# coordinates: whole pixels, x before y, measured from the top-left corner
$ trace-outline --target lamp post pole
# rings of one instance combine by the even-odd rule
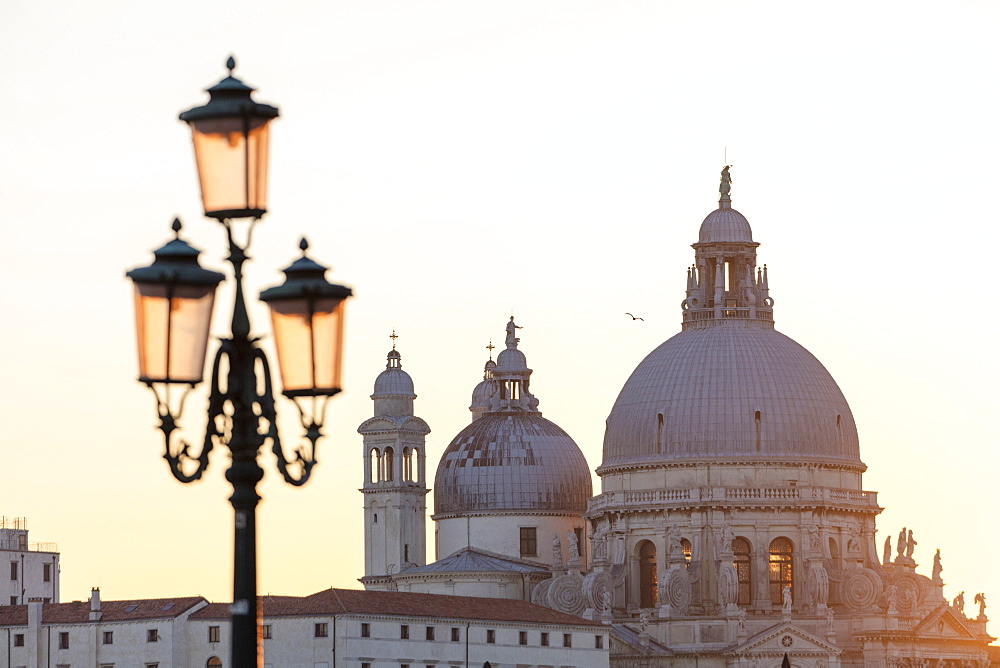
[[[231,465],[225,476],[234,489],[230,499],[234,515],[233,602],[231,608],[231,664],[236,668],[261,666],[257,597],[256,508],[261,498],[255,488],[264,476],[257,459],[260,448],[269,442],[284,480],[297,487],[309,480],[328,400],[340,391],[344,304],[352,290],[326,281],[326,268],[306,256],[307,242],[301,241],[302,256],[285,269],[286,282],[260,294],[270,308],[285,395],[297,406],[308,444],[297,449],[291,461],[286,457],[278,435],[273,385],[268,360],[252,335],[243,283],[243,270],[253,228],[266,211],[267,140],[268,122],[279,114],[276,108],[252,101],[252,89],[233,77],[234,60],[229,58],[230,75],[208,90],[211,102],[180,114],[192,127],[206,216],[218,219],[226,230],[235,286],[230,337],[221,339],[213,361],[206,426],[201,451],[194,456],[189,443],[174,437],[187,395],[202,379],[215,291],[224,274],[200,267],[197,250],[180,238],[181,222],[174,220],[175,238],[154,252],[154,263],[127,272],[135,287],[140,380],[153,389],[165,445],[164,456],[174,477],[186,484],[202,478],[214,445],[225,445],[231,452]],[[251,218],[244,246],[234,239],[234,219]],[[180,398],[171,397],[171,387],[183,388]],[[226,365],[225,383],[220,374]]]

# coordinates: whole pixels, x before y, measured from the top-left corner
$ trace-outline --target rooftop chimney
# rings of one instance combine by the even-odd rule
[[[99,587],[94,587],[91,592],[89,620],[92,621],[98,621],[102,618],[101,607],[100,591]]]

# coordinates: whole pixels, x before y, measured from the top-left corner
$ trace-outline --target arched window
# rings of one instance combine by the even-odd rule
[[[687,538],[682,538],[680,542],[685,560],[685,568],[689,567],[691,563],[693,551],[691,542]]]
[[[370,453],[370,459],[369,463],[370,471],[370,482],[375,483],[381,481],[381,456],[377,448],[373,448]]]
[[[206,668],[221,668],[223,665],[222,661],[218,657],[212,656],[214,657],[209,658],[206,664]]]
[[[737,537],[732,540],[732,548],[734,559],[734,566],[736,570],[738,585],[737,604],[741,606],[747,606],[751,604],[752,600],[751,563],[751,548],[750,544],[746,539]]]
[[[421,482],[421,475],[419,453],[419,449],[415,447],[411,449],[414,465],[413,474],[411,480],[415,482]]]
[[[406,447],[403,451],[403,481],[413,481],[412,472],[412,453],[410,448]]]
[[[658,594],[656,548],[651,541],[644,541],[640,545],[639,558],[640,608],[655,608],[658,601]]]
[[[385,448],[383,452],[383,473],[382,480],[387,481],[394,481],[394,452],[392,446]]]
[[[793,575],[793,547],[791,541],[786,538],[781,537],[773,540],[769,547],[769,590],[771,603],[779,606],[783,604],[782,590],[786,585],[791,590],[794,598]]]

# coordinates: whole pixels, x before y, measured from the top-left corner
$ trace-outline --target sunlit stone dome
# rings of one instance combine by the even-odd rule
[[[372,398],[390,396],[407,396],[415,398],[413,381],[409,374],[402,369],[400,353],[394,348],[387,354],[387,368],[379,374],[375,381]]]
[[[850,407],[832,376],[810,352],[787,336],[772,329],[738,325],[684,330],[659,346],[640,363],[622,389],[608,418],[604,446],[603,465],[668,462],[683,459],[786,459],[860,463],[857,431]]]
[[[602,467],[670,463],[684,460],[775,461],[808,461],[861,466],[856,426],[849,406],[836,382],[822,364],[802,346],[774,329],[767,268],[756,267],[756,248],[747,219],[730,207],[728,166],[723,172],[720,206],[703,221],[695,248],[696,262],[688,271],[686,299],[682,303],[683,331],[664,342],[641,362],[624,385],[607,420]]]
[[[507,326],[506,349],[499,354],[495,367],[487,364],[486,377],[473,393],[474,421],[456,435],[443,454],[438,466],[434,487],[435,518],[459,515],[520,512],[583,513],[593,490],[588,463],[572,438],[538,411],[538,401],[529,390],[531,371],[522,352],[517,349],[516,327],[512,317]]]
[[[536,511],[583,513],[592,494],[590,471],[584,456],[571,437],[555,424],[536,413],[523,415],[490,413],[471,423],[453,439],[440,460],[434,484],[434,501],[435,517],[460,514]]]

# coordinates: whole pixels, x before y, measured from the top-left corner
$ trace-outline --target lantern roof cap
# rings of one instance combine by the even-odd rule
[[[254,101],[251,96],[254,89],[232,75],[236,60],[231,55],[226,64],[230,74],[205,91],[210,94],[210,100],[207,104],[193,108],[181,113],[179,117],[182,121],[189,122],[238,116],[272,119],[279,115],[278,107]]]
[[[303,237],[299,245],[303,255],[283,270],[286,277],[285,281],[282,285],[269,288],[261,292],[260,299],[265,302],[278,300],[311,297],[343,299],[352,295],[351,289],[342,285],[333,284],[326,280],[325,273],[328,268],[307,257],[306,252],[309,246],[307,240]]]
[[[142,283],[168,283],[184,285],[216,285],[223,280],[224,274],[201,267],[197,259],[202,252],[180,238],[179,233],[182,226],[179,218],[175,218],[172,225],[176,237],[154,251],[154,262],[149,266],[135,268],[125,273],[127,277]]]

